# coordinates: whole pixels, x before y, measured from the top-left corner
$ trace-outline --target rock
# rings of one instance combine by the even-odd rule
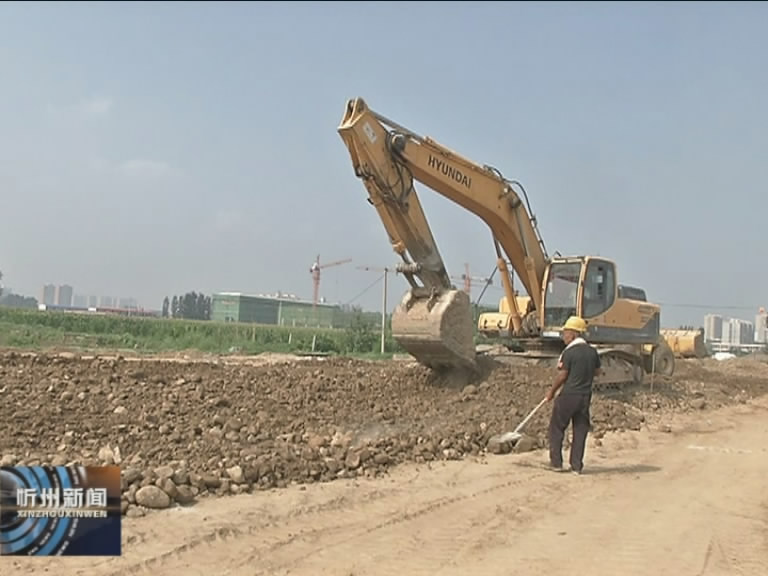
[[[223,428],[227,431],[231,431],[237,433],[243,428],[243,424],[241,420],[237,418],[232,418],[227,420]]]
[[[238,464],[226,470],[227,474],[232,481],[236,484],[242,484],[245,480],[244,474],[242,469]]]
[[[127,510],[125,514],[127,518],[133,518],[144,517],[146,513],[144,509],[134,506],[130,506]]]
[[[318,449],[326,445],[327,444],[326,439],[321,436],[316,434],[313,434],[308,437],[307,441],[307,445],[311,448]]]
[[[159,486],[169,497],[172,500],[176,499],[178,493],[178,489],[174,482],[169,478],[162,479],[158,479]]]
[[[154,509],[161,509],[168,508],[171,504],[171,499],[168,494],[158,487],[153,485],[149,485],[141,488],[137,491],[135,496],[137,504],[144,507]]]
[[[361,463],[361,459],[359,453],[355,452],[349,452],[345,460],[345,465],[347,469],[354,470],[358,468]]]
[[[219,476],[210,474],[205,474],[202,478],[203,485],[207,487],[215,489],[221,486],[222,481]]]
[[[502,454],[508,454],[512,450],[512,446],[510,442],[504,441],[501,440],[500,436],[494,436],[489,439],[486,448],[488,452],[499,455]]]
[[[178,503],[183,504],[189,504],[195,500],[195,495],[191,487],[185,485],[177,486],[176,492],[175,499]]]
[[[142,474],[140,470],[136,468],[127,468],[122,471],[122,475],[128,485],[132,484],[141,480]]]
[[[533,451],[537,448],[537,440],[527,435],[523,435],[514,445],[513,450],[516,453],[521,453]]]
[[[696,397],[698,398],[693,398],[690,402],[690,404],[693,409],[702,410],[706,407],[706,400],[702,397]]]
[[[178,470],[173,473],[172,479],[177,486],[185,485],[186,484],[190,484],[190,477],[189,473],[185,470]]]
[[[0,460],[0,466],[15,466],[18,461],[17,455],[12,454],[4,454]]]
[[[447,460],[459,460],[461,456],[457,449],[451,448],[447,448],[442,451],[443,457]]]
[[[173,467],[165,465],[166,466],[161,466],[154,469],[154,472],[157,477],[162,480],[172,478],[174,474],[174,470]]]
[[[383,452],[375,454],[375,455],[373,459],[376,465],[385,465],[389,464],[391,460],[388,454],[387,454]]]
[[[222,495],[229,493],[231,490],[231,481],[226,478],[221,480],[221,483],[218,489],[216,490],[217,494]]]
[[[347,448],[351,444],[351,440],[349,435],[344,435],[337,431],[333,436],[330,443],[330,447],[338,447]]]

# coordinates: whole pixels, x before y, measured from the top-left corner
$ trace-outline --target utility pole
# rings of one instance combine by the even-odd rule
[[[386,322],[387,300],[387,285],[388,275],[389,269],[385,267],[384,270],[383,283],[382,300],[381,323],[381,354],[384,355],[385,351],[385,342]]]
[[[380,351],[382,355],[385,353],[387,305],[388,273],[393,269],[386,267],[380,267],[358,266],[357,268],[361,270],[383,272],[382,308],[381,313],[381,340]]]

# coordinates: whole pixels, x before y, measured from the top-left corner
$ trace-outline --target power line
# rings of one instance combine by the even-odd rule
[[[660,302],[659,305],[664,307],[673,308],[684,308],[706,310],[752,310],[756,312],[759,310],[760,306],[746,306],[712,305],[704,305],[680,303],[666,303]]]
[[[347,306],[351,304],[359,298],[366,294],[370,290],[380,282],[381,282],[384,277],[383,273],[382,275],[378,277],[378,278],[362,291],[350,300],[347,302]]]

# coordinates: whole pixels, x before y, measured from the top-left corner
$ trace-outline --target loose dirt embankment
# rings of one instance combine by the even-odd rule
[[[542,396],[552,380],[551,368],[488,363],[483,378],[462,386],[445,386],[425,369],[412,363],[370,362],[341,359],[232,363],[221,360],[194,362],[63,357],[6,353],[0,355],[0,448],[1,464],[120,464],[123,469],[123,513],[142,516],[147,508],[166,508],[175,501],[184,504],[207,495],[226,495],[347,477],[380,475],[396,463],[465,458],[483,454],[492,435],[513,429]],[[741,402],[768,392],[768,363],[754,359],[718,363],[712,360],[680,362],[674,379],[655,378],[654,388],[595,398],[593,405],[594,436],[599,438],[607,431],[653,426],[663,430],[669,415]],[[547,410],[542,410],[528,425],[528,436],[515,449],[529,450],[546,445]]]

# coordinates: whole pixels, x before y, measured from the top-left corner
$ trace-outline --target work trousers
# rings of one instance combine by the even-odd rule
[[[554,467],[562,467],[563,462],[562,453],[562,448],[565,432],[569,424],[572,424],[572,440],[570,454],[570,463],[572,470],[581,471],[583,467],[583,460],[587,437],[590,427],[590,414],[591,394],[561,394],[555,398],[549,428],[550,462]]]

